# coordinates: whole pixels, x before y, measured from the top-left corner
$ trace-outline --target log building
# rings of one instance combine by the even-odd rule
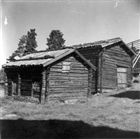
[[[132,77],[132,58],[134,55],[135,54],[133,50],[132,50],[123,42],[121,38],[114,38],[112,39],[104,40],[91,43],[87,43],[78,45],[70,46],[71,49],[71,47],[75,49],[89,61],[94,65],[97,67],[96,73],[94,79],[92,80],[96,82],[94,83],[93,84],[91,89],[93,94],[95,90],[100,92],[109,91],[113,89],[124,88],[131,85]],[[96,86],[96,89],[94,89],[94,86]]]
[[[41,102],[48,101],[54,99],[60,99],[79,98],[83,98],[90,97],[92,85],[95,87],[94,83],[92,79],[94,76],[95,78],[95,73],[96,67],[83,57],[77,50],[71,49],[61,49],[63,50],[51,51],[43,51],[34,53],[24,56],[21,58],[17,60],[7,63],[3,66],[7,78],[8,88],[8,95],[13,96],[11,95],[28,96],[35,97],[39,98]]]
[[[88,97],[92,94],[99,92],[104,92],[112,90],[121,88],[125,88],[131,85],[132,79],[132,59],[135,53],[123,42],[121,38],[113,38],[115,39],[104,40],[96,42],[70,46],[65,48],[61,50],[53,51],[42,51],[30,54],[12,62],[7,63],[3,65],[7,79],[8,87],[8,95],[19,95],[25,96],[38,97],[42,102],[47,101],[54,99],[84,98]]]

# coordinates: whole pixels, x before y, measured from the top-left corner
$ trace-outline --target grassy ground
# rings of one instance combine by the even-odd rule
[[[1,122],[1,129],[3,138],[22,138],[20,137],[27,138],[59,138],[119,138],[132,138],[139,137],[140,127],[140,94],[139,85],[136,83],[133,87],[126,90],[120,91],[116,91],[109,93],[95,95],[91,98],[85,101],[79,101],[73,104],[59,103],[58,102],[46,104],[44,105],[36,103],[32,103],[31,101],[27,101],[27,102],[12,98],[4,98],[0,100],[0,104],[1,116],[0,114]]]

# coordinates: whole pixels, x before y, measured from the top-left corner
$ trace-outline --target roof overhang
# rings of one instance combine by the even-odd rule
[[[35,66],[39,66],[46,67],[52,64],[73,53],[74,53],[79,56],[81,60],[82,59],[84,62],[85,63],[94,70],[96,70],[96,67],[91,63],[84,57],[75,49],[64,49],[66,50],[62,50],[62,52],[63,53],[61,53],[55,57],[54,58],[50,58],[46,59],[45,58],[41,59],[37,58],[38,59],[34,58],[30,59],[25,58],[27,59],[21,59],[13,61],[3,65],[3,68],[11,68],[24,67]],[[61,50],[60,49],[59,53],[61,51]]]
[[[76,53],[86,64],[94,70],[96,70],[96,67],[91,63],[83,56],[75,49],[69,49],[69,51],[64,54],[57,57],[58,58],[53,59],[50,61],[43,64],[43,67],[45,67],[63,58],[73,53]]]

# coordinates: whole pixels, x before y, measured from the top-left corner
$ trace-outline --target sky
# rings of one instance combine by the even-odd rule
[[[18,48],[18,44],[19,40],[22,36],[27,34],[30,29],[36,29],[37,36],[36,38],[38,46],[36,50],[45,50],[47,47],[47,42],[46,38],[48,38],[51,31],[54,30],[59,30],[64,34],[63,38],[66,40],[65,45],[69,45],[68,46],[77,44],[86,43],[118,37],[122,38],[125,43],[128,43],[135,40],[140,39],[140,31],[139,27],[140,23],[140,0],[27,0],[1,0],[0,7],[0,32],[1,30],[0,39],[0,66],[5,63],[7,58]]]

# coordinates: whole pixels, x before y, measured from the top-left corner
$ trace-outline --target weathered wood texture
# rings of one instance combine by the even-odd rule
[[[86,59],[90,60],[91,63],[97,67],[94,78],[93,79],[94,83],[92,86],[96,85],[96,91],[102,92],[102,90],[109,89],[114,89],[118,87],[117,80],[117,67],[126,67],[127,69],[127,84],[129,85],[131,84],[132,74],[132,58],[123,48],[123,47],[117,44],[110,46],[106,47],[105,46],[106,50],[102,49],[99,47],[89,47],[77,49]]]
[[[128,85],[131,84],[132,74],[132,58],[125,52],[121,46],[117,45],[118,46],[114,46],[109,48],[105,50],[104,49],[103,57],[102,70],[103,68],[102,73],[102,88],[105,89],[110,89],[108,88],[113,89],[114,87],[114,89],[118,87],[117,80],[117,67],[122,67],[127,68],[127,83]]]
[[[96,67],[97,67],[97,70],[94,72],[93,73],[91,88],[92,94],[96,93],[98,88],[100,88],[100,70],[99,65],[100,67],[100,62],[101,62],[99,58],[100,54],[99,56],[101,49],[102,48],[98,46],[96,47],[91,47],[81,48],[77,50],[88,60]]]
[[[76,98],[83,97],[87,97],[88,89],[88,71],[87,67],[86,67],[80,62],[72,56],[69,57],[52,66],[50,69],[49,78],[48,76],[49,83],[48,87],[49,95],[49,99],[53,99],[58,98],[63,99],[67,98],[71,98],[75,97]],[[68,72],[62,72],[62,63],[64,62],[70,62],[70,71]]]
[[[18,74],[17,81],[17,93],[19,97],[21,94],[21,79],[20,74]]]
[[[44,68],[42,73],[42,77],[41,86],[40,85],[41,89],[40,88],[41,92],[41,103],[44,103],[46,101],[47,97],[47,77],[48,79],[47,74],[47,70],[48,69]]]

